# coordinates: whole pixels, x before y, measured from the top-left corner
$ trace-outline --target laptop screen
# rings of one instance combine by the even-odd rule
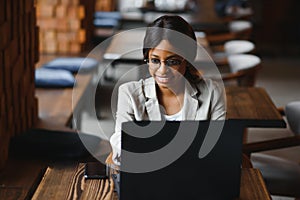
[[[122,151],[120,179],[120,200],[155,199],[232,199],[239,196],[240,184],[242,148],[242,140],[244,129],[243,123],[239,120],[228,120],[224,121],[150,121],[126,122],[122,124]]]

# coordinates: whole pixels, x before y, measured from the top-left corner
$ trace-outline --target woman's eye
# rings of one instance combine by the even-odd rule
[[[159,64],[160,62],[160,60],[155,58],[152,58],[151,61],[151,63],[155,64]]]
[[[169,60],[167,60],[166,63],[169,67],[170,66],[180,65],[180,61],[179,60],[171,59]]]

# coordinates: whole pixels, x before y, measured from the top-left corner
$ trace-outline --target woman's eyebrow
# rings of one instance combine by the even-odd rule
[[[167,60],[168,59],[175,58],[179,58],[179,56],[174,54],[174,55],[167,56],[166,59]],[[161,57],[155,54],[152,54],[149,56],[158,58]]]

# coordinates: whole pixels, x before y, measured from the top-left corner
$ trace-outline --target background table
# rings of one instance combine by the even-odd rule
[[[227,112],[226,119],[241,119],[245,120],[247,128],[248,127],[286,127],[286,124],[276,107],[267,93],[265,89],[257,87],[243,87],[231,86],[225,88],[226,92],[227,108]]]

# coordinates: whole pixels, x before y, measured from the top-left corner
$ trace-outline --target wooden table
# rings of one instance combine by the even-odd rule
[[[84,102],[84,96],[88,95],[87,93],[92,91],[92,87],[94,87],[92,80],[95,75],[97,74],[98,68],[96,68],[88,72],[75,74],[74,74],[76,82],[74,87],[68,88],[36,88],[35,93],[38,100],[38,112],[39,120],[33,128],[52,130],[67,131],[75,131],[72,130],[74,122],[73,114],[76,113],[76,128],[80,129],[80,113],[84,108],[86,102]],[[41,67],[43,64],[48,62],[58,57],[65,57],[62,55],[41,55],[39,63],[37,63],[37,68]],[[85,57],[85,54],[80,54],[78,55],[71,55],[70,57],[78,56],[81,57]]]
[[[86,75],[80,75],[76,76],[77,84],[75,88],[56,88],[46,89],[36,88],[36,95],[38,99],[39,121],[35,128],[39,128],[51,130],[69,130],[72,126],[72,121],[74,112],[73,108],[82,109],[84,105],[81,101],[83,96],[88,90],[90,83],[91,85],[92,74],[88,74]],[[73,96],[74,89],[76,90],[76,95]],[[77,126],[79,125],[79,118],[76,120],[78,121]]]
[[[82,166],[75,163],[71,164],[63,164],[54,166],[50,165],[47,172],[44,177],[43,182],[53,179],[52,174],[58,174],[57,170],[60,170],[60,181],[55,182],[49,187],[45,188],[45,183],[40,184],[38,190],[35,190],[41,179],[40,174],[43,170],[43,167],[49,166],[49,164],[35,164],[26,158],[11,163],[10,159],[7,168],[0,175],[0,199],[4,199],[8,194],[17,198],[13,199],[23,199],[33,194],[33,191],[35,191],[35,197],[46,197],[50,195],[58,195],[58,200],[61,195],[66,195],[65,191],[60,193],[59,186],[67,187],[73,191],[67,191],[68,194],[72,193],[71,197],[74,197],[74,193],[83,197],[82,195],[95,195],[92,188],[85,190],[84,188],[100,187],[103,188],[108,187],[108,183],[102,184],[92,181],[85,182],[82,176]],[[243,119],[248,120],[249,126],[274,127],[280,127],[285,126],[285,124],[272,101],[265,90],[261,88],[252,88],[226,87],[227,101],[227,118],[236,119]],[[260,173],[256,170],[252,169],[243,169],[242,174],[241,195],[241,199],[247,199],[242,196],[255,195],[249,199],[270,199],[267,192]],[[104,193],[110,195],[109,191]],[[22,170],[18,167],[22,165]]]
[[[121,12],[121,20],[123,23],[142,22],[146,25],[162,15],[172,15],[176,14],[182,17],[196,30],[204,31],[209,32],[215,32],[228,31],[228,27],[221,16],[220,18],[215,11],[215,1],[199,0],[194,1],[196,4],[189,10],[185,9],[183,10],[162,10],[156,9],[153,5],[143,7],[139,9],[126,12]]]
[[[32,199],[51,199],[55,200],[68,199],[101,199],[105,200],[112,199],[116,200],[118,199],[115,192],[113,191],[114,185],[112,180],[85,180],[83,176],[84,170],[84,164],[80,163],[80,164],[67,164],[62,165],[58,164],[47,168],[46,172],[41,182],[35,192]],[[260,200],[264,200],[271,199],[261,175],[259,170],[251,168],[243,168],[241,178],[240,197],[237,199],[246,200],[254,200],[252,199]]]
[[[246,126],[249,127],[282,127],[282,128],[286,127],[286,124],[276,107],[267,93],[265,89],[257,87],[242,87],[233,86],[225,88],[226,92],[227,106],[227,112],[226,119],[242,119],[246,121]]]

